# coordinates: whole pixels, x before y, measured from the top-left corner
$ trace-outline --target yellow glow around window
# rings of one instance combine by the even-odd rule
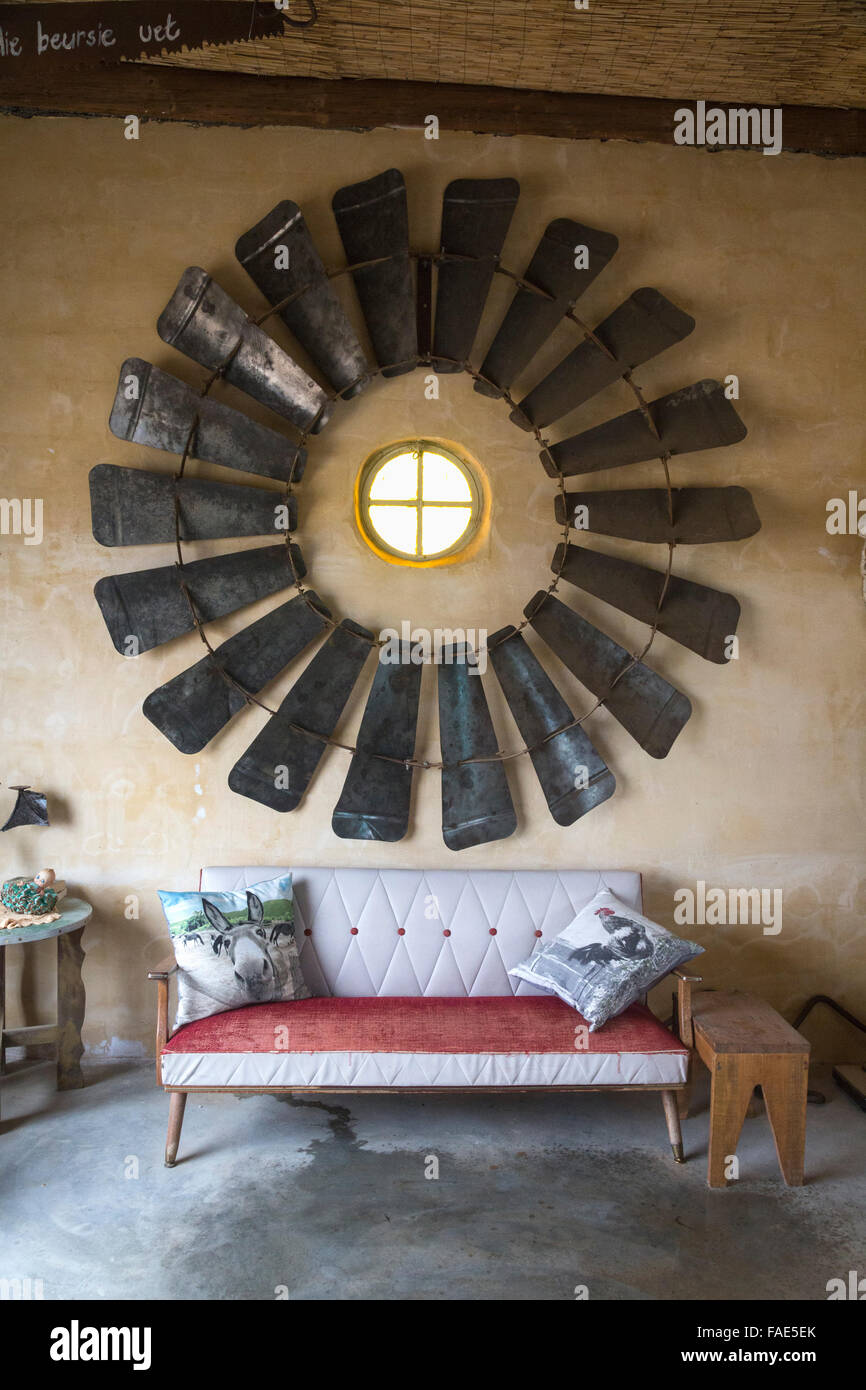
[[[359,475],[356,497],[358,522],[370,545],[381,554],[420,564],[443,558],[464,547],[473,535],[481,516],[481,491],[469,466],[455,451],[421,440],[381,451],[369,459]]]
[[[414,507],[387,505],[370,505],[369,510],[370,522],[380,537],[389,547],[409,555],[415,555],[417,547],[418,510]]]

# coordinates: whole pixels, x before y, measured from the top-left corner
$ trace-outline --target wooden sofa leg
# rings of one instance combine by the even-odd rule
[[[165,1166],[175,1166],[187,1096],[186,1092],[175,1091],[170,1094],[170,1104],[165,1156]]]
[[[662,1097],[669,1138],[674,1158],[677,1163],[685,1163],[678,1105],[678,1093],[674,1091],[662,1091]]]

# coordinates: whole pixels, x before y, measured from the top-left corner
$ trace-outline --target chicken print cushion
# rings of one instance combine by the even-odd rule
[[[159,891],[159,895],[168,925],[177,964],[178,1007],[175,1028],[201,1018],[250,1004],[308,998],[310,993],[303,978],[294,932],[294,909],[291,874],[252,886],[247,892],[210,891],[205,893]]]
[[[629,1006],[669,972],[703,952],[701,945],[679,938],[626,905],[608,890],[601,890],[558,936],[536,950],[529,958],[510,969],[509,974],[554,993],[582,1014],[593,1032]]]

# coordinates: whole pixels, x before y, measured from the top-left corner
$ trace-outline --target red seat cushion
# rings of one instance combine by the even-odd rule
[[[645,1006],[634,1004],[591,1035],[582,1016],[555,996],[515,996],[507,997],[480,997],[318,998],[256,1005],[221,1013],[185,1025],[168,1041],[163,1053],[255,1052],[474,1053],[570,1053],[576,1050],[593,1053],[685,1053],[689,1052]]]

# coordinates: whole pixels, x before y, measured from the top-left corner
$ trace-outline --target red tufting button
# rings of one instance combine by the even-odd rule
[[[490,928],[489,930],[489,934],[492,935],[496,935],[498,930],[494,928]]]
[[[541,930],[536,930],[534,934],[536,938],[541,938],[543,934]]]
[[[401,928],[398,928],[398,934],[402,936],[403,935],[405,934],[405,929]]]
[[[303,933],[307,936],[311,936],[313,930],[309,928],[305,928]]]
[[[448,937],[450,937],[451,933],[450,929],[444,929],[443,932],[443,936]]]
[[[358,929],[353,927],[351,930],[351,934],[353,935],[357,935],[358,933]]]

